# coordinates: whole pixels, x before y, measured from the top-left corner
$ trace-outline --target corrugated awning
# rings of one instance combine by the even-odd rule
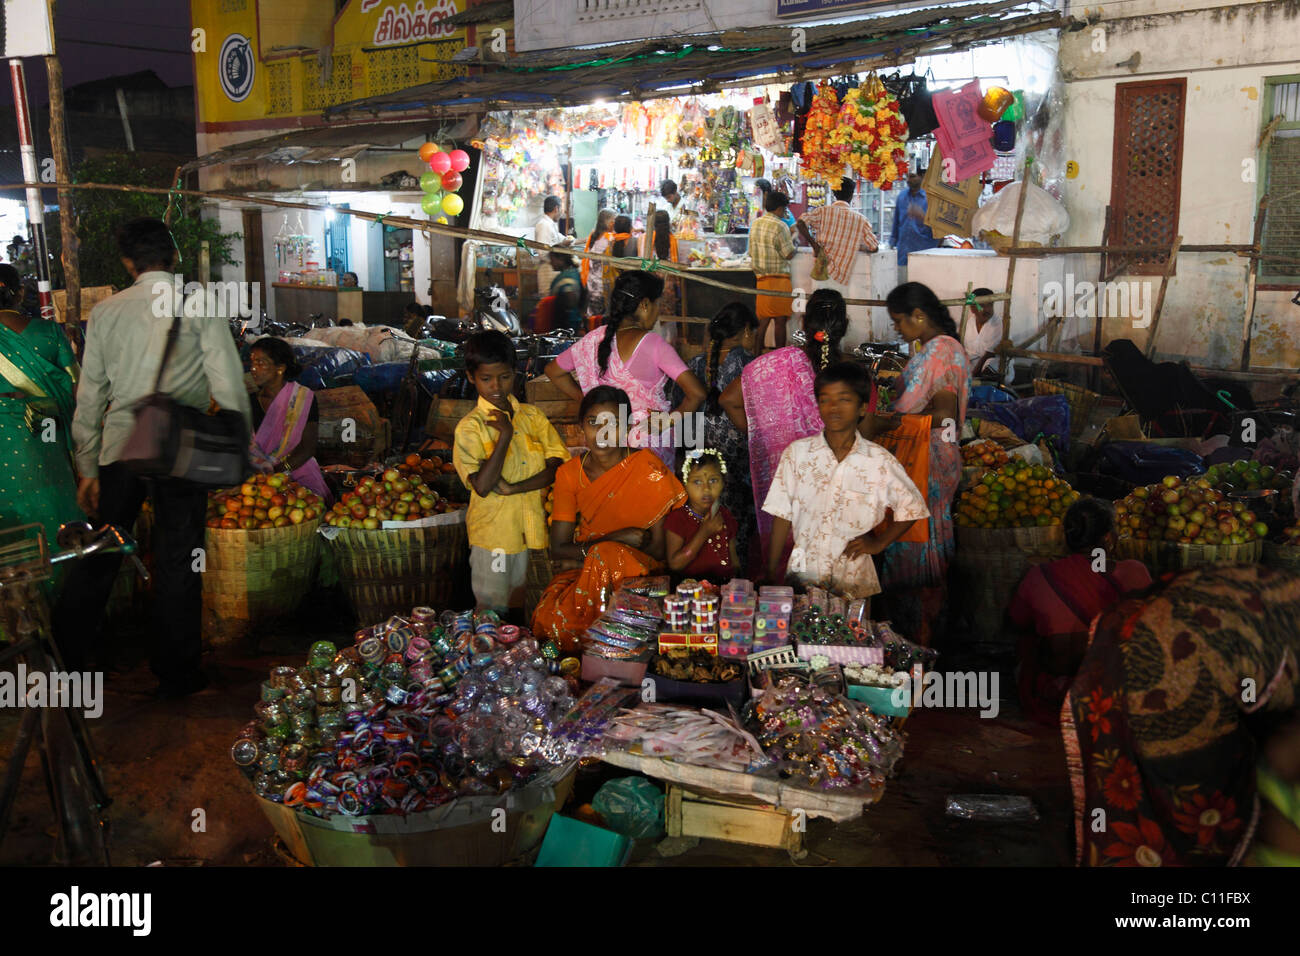
[[[442,26],[460,27],[513,19],[514,9],[514,0],[495,0],[497,1],[470,7],[464,11],[440,21]]]
[[[793,24],[788,26],[516,54],[504,62],[482,62],[483,74],[420,85],[390,94],[339,104],[325,109],[326,118],[359,117],[418,111],[427,116],[463,115],[495,109],[541,109],[588,104],[596,100],[623,101],[713,92],[783,79],[804,79],[908,63],[920,56],[954,52],[1007,37],[1061,27],[1069,21],[1062,13],[1023,0],[945,6],[806,28],[800,52],[791,50]]]
[[[221,163],[262,161],[283,164],[332,162],[354,157],[370,148],[395,147],[414,139],[432,135],[442,123],[417,118],[393,121],[356,123],[342,122],[295,130],[237,144],[206,154],[185,165],[184,170],[189,171]],[[463,139],[476,132],[476,123],[465,122],[450,130],[441,131],[446,139]]]

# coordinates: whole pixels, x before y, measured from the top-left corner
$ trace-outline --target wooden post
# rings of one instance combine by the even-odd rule
[[[970,305],[967,303],[962,306],[962,319],[959,328],[958,341],[964,343],[964,335],[970,315]],[[973,290],[973,282],[968,282],[966,294],[968,300]]]
[[[66,295],[63,329],[79,354],[81,341],[81,287],[79,269],[79,246],[72,189],[58,189],[57,196],[60,209],[61,257]],[[47,72],[47,82],[50,105],[50,137],[57,180],[62,183],[72,182],[72,174],[67,146],[62,66],[56,51],[44,59]],[[57,0],[49,0],[49,15],[53,24]]]
[[[1102,282],[1106,279],[1107,257],[1105,248],[1109,239],[1112,214],[1112,208],[1109,204],[1105,207],[1099,269],[1098,290],[1102,289]],[[1096,323],[1094,332],[1093,355],[1100,355],[1102,347],[1103,318],[1100,309],[1093,309],[1096,313]],[[1089,388],[1095,392],[1099,391],[1101,372],[1100,367],[1094,367],[1089,374]]]
[[[1154,352],[1161,314],[1169,279],[1175,268],[1177,255],[1182,243],[1182,236],[1178,235],[1175,239],[1170,251],[1165,271],[1162,277],[1159,291],[1155,305],[1151,325],[1151,331],[1145,353],[1147,358],[1151,358]]]
[[[1253,317],[1256,305],[1256,295],[1260,258],[1256,256],[1250,260],[1247,282],[1247,299],[1245,307],[1242,334],[1242,347],[1240,365],[1240,370],[1245,371],[1249,369],[1251,358]],[[1252,245],[1255,252],[1260,252],[1265,219],[1270,198],[1266,194],[1260,198],[1253,234]]]
[[[1021,227],[1026,199],[1029,186],[1029,174],[1033,161],[1031,157],[1026,157],[1017,204],[1005,291],[1008,298],[1003,323],[1003,337],[999,347],[1000,353],[1011,347],[1012,307],[1013,286],[1017,260],[1017,249],[1019,245]]]
[[[645,232],[643,236],[641,258],[648,259],[654,255],[655,224],[656,204],[652,201],[648,207]]]

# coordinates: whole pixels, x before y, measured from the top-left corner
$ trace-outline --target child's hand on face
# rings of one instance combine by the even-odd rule
[[[726,527],[725,521],[721,513],[715,513],[706,518],[702,523],[701,528],[709,538],[724,531]]]
[[[492,428],[498,431],[502,439],[508,441],[513,435],[513,424],[509,416],[505,411],[498,409],[494,409],[489,415],[487,419],[487,424]]]

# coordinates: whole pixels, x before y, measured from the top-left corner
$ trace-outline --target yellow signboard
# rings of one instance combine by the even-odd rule
[[[300,126],[300,117],[315,115],[330,105],[400,90],[423,83],[464,75],[464,68],[448,62],[464,47],[464,31],[441,25],[444,19],[464,10],[466,0],[347,0],[337,14],[338,0],[191,0],[199,132]]]

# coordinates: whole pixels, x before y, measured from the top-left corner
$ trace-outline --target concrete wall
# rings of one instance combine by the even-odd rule
[[[1256,147],[1261,127],[1261,98],[1267,77],[1300,73],[1295,41],[1300,34],[1300,3],[1290,0],[1186,12],[1187,0],[1134,0],[1120,8],[1125,14],[1173,8],[1175,12],[1101,21],[1092,28],[1061,35],[1061,71],[1066,80],[1066,138],[1068,157],[1079,165],[1078,178],[1066,179],[1063,198],[1072,219],[1064,244],[1098,244],[1106,206],[1110,202],[1115,90],[1117,84],[1174,77],[1187,77],[1179,231],[1187,244],[1249,243],[1252,239],[1258,185],[1243,178],[1243,161],[1260,159]],[[1227,368],[1239,362],[1246,293],[1247,260],[1228,254],[1187,254],[1179,257],[1178,273],[1170,282],[1162,315],[1157,352],[1167,357],[1187,356],[1193,363]],[[1269,367],[1300,367],[1300,308],[1289,303],[1293,291],[1260,291],[1256,305],[1252,353],[1253,365]],[[1104,338],[1128,337],[1144,347],[1150,332],[1134,328],[1130,317],[1109,317],[1103,325]],[[1098,256],[1070,256],[1065,269],[1079,281],[1097,280]],[[1083,335],[1090,347],[1093,325],[1086,321]],[[1104,51],[1092,30],[1103,29]],[[1153,294],[1159,278],[1135,277],[1152,283]]]

